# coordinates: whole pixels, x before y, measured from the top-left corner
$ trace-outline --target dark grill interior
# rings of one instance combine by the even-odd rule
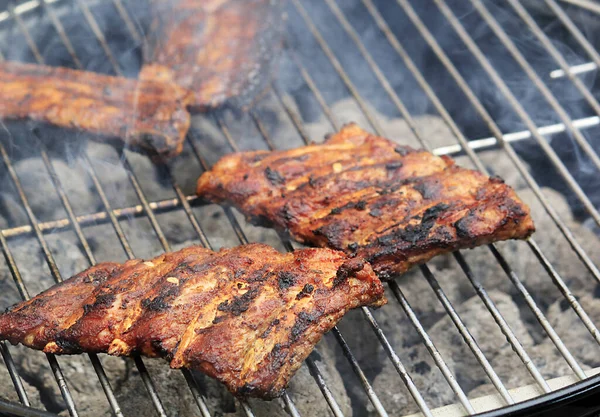
[[[595,83],[600,57],[595,48],[600,9],[595,1],[507,1],[502,7],[491,1],[380,1],[290,0],[287,9],[288,35],[277,75],[269,90],[247,110],[228,109],[196,116],[182,155],[165,166],[154,166],[146,157],[87,140],[86,135],[28,123],[2,123],[1,138],[0,242],[5,260],[0,266],[1,308],[26,298],[97,262],[149,256],[197,242],[214,249],[259,240],[286,251],[296,245],[268,230],[250,226],[233,210],[200,205],[193,194],[196,177],[225,153],[238,150],[292,148],[306,144],[352,120],[369,130],[407,144],[454,156],[460,164],[504,177],[531,206],[538,231],[528,242],[506,242],[439,258],[387,285],[390,304],[375,312],[366,308],[351,313],[319,344],[280,402],[236,401],[214,382],[194,372],[169,370],[165,362],[138,358],[124,359],[102,356],[56,357],[0,343],[5,368],[1,369],[0,410],[25,415],[43,415],[40,408],[63,415],[328,415],[432,415],[432,409],[452,403],[457,416],[509,405],[591,377],[598,366],[600,303],[598,176],[600,160],[596,152],[600,110]],[[135,77],[140,65],[147,20],[146,4],[140,1],[39,0],[6,4],[0,13],[0,55],[3,59],[43,63]],[[569,67],[583,64],[584,73],[571,74]],[[530,394],[510,390],[530,384]],[[483,395],[494,395],[481,402],[472,400]]]

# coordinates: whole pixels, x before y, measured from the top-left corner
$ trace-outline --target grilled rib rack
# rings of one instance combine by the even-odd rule
[[[554,62],[555,71],[540,74],[537,64],[509,34],[489,1],[469,0],[469,16],[461,15],[461,7],[442,0],[422,2],[360,0],[351,8],[336,0],[289,1],[289,21],[306,30],[307,38],[296,38],[291,30],[282,61],[300,76],[297,80],[279,80],[252,108],[235,118],[219,112],[207,116],[223,144],[208,143],[192,128],[187,141],[185,163],[192,161],[198,174],[209,166],[210,145],[230,151],[255,147],[274,149],[281,144],[269,123],[274,114],[306,144],[314,138],[305,108],[302,115],[293,99],[299,89],[305,90],[331,129],[337,129],[348,116],[331,105],[341,97],[324,83],[323,72],[341,86],[371,131],[386,137],[381,115],[374,110],[372,92],[364,93],[374,84],[396,115],[404,120],[417,144],[438,153],[462,157],[484,173],[490,171],[481,158],[481,152],[496,148],[512,165],[545,212],[532,215],[548,215],[571,247],[576,259],[588,270],[590,278],[600,282],[600,271],[588,252],[589,248],[559,214],[524,161],[522,143],[527,143],[551,167],[591,224],[600,225],[600,214],[587,185],[568,168],[563,157],[548,140],[549,136],[565,132],[593,171],[600,170],[600,159],[585,130],[600,126],[600,107],[585,73],[600,67],[600,55],[581,30],[581,23],[573,20],[574,15],[593,21],[600,19],[600,6],[591,0],[538,0],[525,4],[515,0],[508,0],[505,6],[543,49],[545,59]],[[567,335],[560,336],[546,316],[546,300],[528,285],[528,276],[519,276],[504,253],[504,244],[487,246],[489,262],[496,262],[527,310],[571,370],[561,390],[545,378],[484,285],[469,265],[468,254],[456,253],[453,268],[459,268],[489,313],[486,325],[499,327],[514,352],[515,366],[524,367],[535,387],[524,402],[517,403],[522,392],[508,389],[442,285],[438,274],[425,264],[420,272],[448,317],[496,392],[481,403],[469,398],[428,328],[419,317],[419,300],[411,298],[402,278],[389,283],[390,301],[399,305],[453,393],[456,404],[444,410],[447,415],[469,415],[485,409],[485,415],[584,415],[600,408],[600,376],[582,366],[577,356],[570,351]],[[85,152],[76,157],[93,184],[91,191],[100,202],[101,211],[78,213],[56,169],[43,129],[33,130],[36,152],[66,214],[65,218],[40,220],[29,201],[36,190],[24,185],[12,159],[20,139],[6,129],[0,147],[5,177],[27,222],[3,226],[0,241],[7,267],[23,300],[31,296],[20,272],[23,268],[12,252],[20,240],[36,240],[53,279],[58,283],[64,278],[48,241],[55,234],[72,237],[89,265],[97,261],[89,230],[103,224],[113,229],[127,259],[137,255],[123,226],[132,218],[145,220],[163,251],[172,246],[159,220],[164,213],[183,212],[187,227],[203,245],[210,247],[220,236],[204,232],[206,221],[195,197],[184,192],[194,187],[177,185],[178,173],[173,165],[160,168],[161,180],[170,182],[174,193],[168,198],[151,198],[146,179],[138,174],[144,161],[121,148],[116,152],[139,203],[115,209],[114,192],[104,182],[96,161]],[[70,57],[69,65],[89,69],[90,61],[81,55],[75,39],[65,19],[75,13],[110,71],[117,74],[130,72],[113,48],[111,36],[96,16],[95,7],[111,7],[133,46],[143,45],[142,29],[127,0],[114,0],[90,3],[83,0],[32,0],[10,4],[0,15],[0,33],[22,40],[22,47],[6,41],[0,50],[9,60],[25,57],[41,64],[54,53],[34,34],[37,19],[48,20],[57,41]],[[479,19],[523,75],[518,80],[537,92],[557,122],[541,125],[514,93],[514,86],[493,63],[486,48],[479,48],[477,36],[465,27],[466,18]],[[389,79],[389,66],[382,64],[382,54],[366,46],[374,34],[386,43],[387,59],[404,68],[433,113],[445,122],[453,142],[432,149],[408,97]],[[376,312],[363,307],[361,315],[376,337],[369,336],[369,343],[380,345],[388,356],[384,367],[393,367],[405,386],[397,389],[407,393],[423,415],[432,417],[431,392],[424,392],[413,380],[414,373],[404,365],[407,353],[391,341]],[[469,79],[433,26],[430,11],[459,42],[453,45],[474,62],[505,105],[513,111],[522,130],[506,131],[499,116]],[[597,326],[562,276],[536,240],[541,233],[518,245],[520,256],[536,258],[568,308],[574,312],[591,337],[590,349],[597,349],[600,339]],[[363,404],[352,408],[386,417],[388,411],[354,350],[338,327],[331,332],[361,388]],[[55,415],[30,407],[31,403],[8,344],[0,343],[0,350],[20,404],[1,400],[0,412],[28,416]],[[539,5],[547,9],[545,19],[563,27],[585,54],[586,62],[573,66],[530,13]],[[441,95],[446,84],[456,91],[477,120],[492,136],[475,140]],[[79,415],[73,389],[65,378],[60,364],[70,360],[47,355],[47,362],[60,391],[65,410],[72,416]],[[305,362],[329,409],[322,410],[339,417],[343,411],[314,354]],[[158,416],[170,415],[144,360],[136,356],[132,361]],[[98,355],[87,355],[113,414],[121,417],[123,410]],[[569,90],[580,93],[589,113],[573,116],[551,89],[553,81],[569,83]],[[197,415],[210,416],[221,411],[212,409],[195,375],[184,369],[183,376],[193,396]],[[440,83],[433,83],[422,59],[411,55],[411,42],[421,42],[436,61]],[[230,209],[223,210],[238,241],[229,244],[248,243],[248,226]],[[388,11],[392,6],[419,37],[405,42]],[[358,74],[344,62],[342,55],[350,50],[368,70],[368,75]],[[300,416],[292,391],[282,397],[287,413]],[[261,142],[248,144],[239,132],[243,132],[250,125]],[[241,400],[238,405],[247,416],[256,415],[251,404]],[[290,251],[293,245],[283,237],[281,246]],[[324,9],[330,21],[320,18]],[[312,53],[323,57],[312,62]]]

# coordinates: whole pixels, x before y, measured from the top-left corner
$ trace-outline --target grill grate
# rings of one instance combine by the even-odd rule
[[[470,142],[461,130],[372,0],[361,0],[375,25],[383,34],[457,140],[457,145],[432,150],[439,154],[464,153],[479,170],[488,172],[476,150],[499,145],[526,182],[583,264],[599,283],[600,271],[576,237],[552,206],[512,145],[513,141],[532,138],[568,185],[595,222],[600,226],[600,214],[588,196],[543,135],[561,131],[569,132],[596,168],[600,169],[600,159],[581,130],[600,123],[597,116],[573,121],[536,71],[521,54],[507,33],[480,0],[470,0],[478,14],[489,26],[559,117],[561,124],[538,127],[444,0],[433,0],[440,12],[522,121],[528,132],[505,135],[408,0],[397,0],[398,4],[491,132],[493,137]],[[82,157],[104,211],[77,216],[54,168],[47,150],[39,140],[40,154],[47,172],[67,214],[67,218],[43,222],[38,221],[4,145],[0,144],[0,156],[25,210],[29,224],[4,229],[0,235],[0,244],[9,269],[23,299],[30,297],[10,248],[10,239],[36,237],[54,280],[59,283],[62,278],[46,239],[48,234],[63,230],[73,230],[90,265],[96,264],[96,258],[84,231],[86,227],[103,223],[111,224],[128,259],[136,256],[119,221],[134,216],[147,218],[163,250],[170,251],[170,245],[157,219],[157,214],[182,209],[202,245],[212,247],[195,214],[196,196],[186,196],[166,164],[163,173],[171,183],[176,198],[152,201],[147,197],[127,152],[119,149],[119,155],[140,204],[114,210],[88,154]],[[9,7],[6,14],[0,14],[0,23],[14,23],[22,35],[36,60],[43,64],[43,56],[23,19],[26,14],[41,8],[48,17],[77,68],[82,68],[82,63],[54,7],[65,0],[35,0]],[[351,40],[383,89],[422,146],[431,149],[408,108],[397,93],[345,14],[334,0],[323,0]],[[550,393],[551,389],[500,311],[461,253],[454,253],[456,261],[520,360],[543,393]],[[515,402],[429,267],[425,264],[420,270],[447,314],[507,406]],[[489,250],[539,323],[578,379],[586,379],[586,373],[554,329],[536,300],[496,245],[488,245]],[[291,8],[301,16],[308,30],[374,131],[385,136],[383,128],[302,2],[291,0]],[[466,413],[475,415],[475,409],[398,283],[390,282],[390,289]],[[518,0],[509,0],[509,4],[532,32],[597,115],[600,116],[600,105],[592,93],[570,69],[568,63]],[[362,313],[423,416],[433,416],[432,412],[375,316],[368,308],[363,308]],[[600,332],[534,238],[526,244],[596,342],[600,343]],[[335,327],[332,332],[377,415],[388,416],[385,408],[340,330]],[[307,69],[304,58],[292,48],[287,48],[287,57],[295,66],[332,128],[337,129],[342,125]],[[115,74],[121,74],[122,70],[88,4],[81,0],[75,0],[75,4],[104,52]],[[305,144],[310,140],[301,117],[290,103],[281,87],[273,83],[268,95],[277,102],[283,117],[288,117]],[[545,0],[553,13],[568,29],[596,64],[600,64],[600,57],[555,0]],[[312,355],[305,363],[334,415],[342,417],[343,411]],[[152,377],[140,356],[133,360],[158,416],[168,415]],[[46,356],[70,416],[79,415],[75,401],[58,362],[52,354]],[[97,355],[88,355],[113,413],[122,417],[122,411],[101,363]],[[25,406],[31,405],[7,345],[0,342],[0,350],[20,401]],[[184,370],[183,375],[191,391],[199,412],[204,417],[212,415],[199,385],[192,374]],[[259,102],[247,112],[268,149],[276,148],[262,117]],[[133,39],[141,44],[143,38],[122,0],[111,1]],[[214,121],[232,151],[238,151],[239,147],[223,114],[213,114]],[[247,243],[249,239],[233,211],[225,207],[224,212],[240,243]],[[209,168],[192,130],[186,145],[204,170]],[[290,396],[286,393],[283,398],[287,411],[294,417],[300,415]],[[0,402],[0,409],[25,415],[41,415],[37,411],[9,409]],[[255,415],[249,403],[243,401],[239,404],[247,416]],[[292,242],[282,237],[282,247],[292,251]],[[571,1],[583,7],[593,2]]]

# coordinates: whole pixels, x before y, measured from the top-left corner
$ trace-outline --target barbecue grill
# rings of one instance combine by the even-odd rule
[[[104,412],[118,416],[135,414],[149,404],[156,414],[214,416],[237,412],[247,416],[274,415],[277,406],[292,416],[307,415],[303,403],[315,403],[314,415],[464,415],[587,415],[600,411],[600,361],[594,362],[599,346],[600,294],[588,290],[600,283],[595,250],[600,216],[597,197],[598,141],[592,140],[600,124],[600,106],[594,81],[600,58],[592,37],[584,32],[600,23],[600,4],[590,0],[509,0],[501,7],[488,1],[382,1],[290,0],[287,9],[289,31],[279,66],[280,75],[249,109],[226,109],[195,117],[182,157],[158,167],[125,149],[92,143],[81,150],[82,135],[43,127],[3,125],[0,144],[3,175],[0,243],[5,260],[0,288],[24,299],[96,262],[147,256],[194,239],[209,248],[261,240],[291,251],[295,245],[285,238],[249,225],[234,210],[201,205],[193,194],[195,178],[226,152],[260,148],[295,147],[313,140],[355,118],[372,132],[449,156],[489,174],[506,173],[528,193],[539,232],[526,242],[505,242],[444,257],[386,285],[390,304],[375,312],[367,308],[348,316],[318,346],[279,403],[213,398],[223,394],[200,375],[187,370],[170,372],[167,365],[138,357],[112,360],[103,356],[55,357],[0,343],[7,379],[0,382],[10,399],[0,399],[0,413],[26,416],[79,415]],[[9,4],[0,14],[0,59],[24,60],[134,76],[144,42],[143,14],[133,0],[33,0]],[[568,262],[586,273],[573,277],[546,241],[568,247]],[[488,286],[506,286],[519,314],[507,316],[509,297],[502,298]],[[576,220],[558,206],[550,186],[565,195]],[[509,353],[509,371],[497,369],[500,348]],[[73,374],[84,372],[93,368],[94,382],[74,382]],[[519,263],[537,264],[536,275],[522,275]],[[318,387],[322,398],[306,398],[303,385]],[[123,366],[132,380],[116,380],[112,368]],[[99,409],[84,403],[94,387]],[[44,366],[32,371],[24,368],[33,356]],[[456,351],[443,345],[440,331],[449,337]],[[490,344],[487,333],[499,333],[503,339]],[[518,316],[528,324],[532,337],[514,319]],[[31,265],[38,256],[43,260],[36,273]],[[510,64],[498,65],[498,49]],[[391,410],[395,398],[407,406]],[[84,177],[89,187],[75,191]],[[471,358],[467,361],[451,356],[456,352]],[[183,399],[172,398],[172,392],[185,393]],[[503,284],[482,276],[488,272]],[[68,256],[79,258],[65,267]],[[567,327],[561,317],[572,317]]]

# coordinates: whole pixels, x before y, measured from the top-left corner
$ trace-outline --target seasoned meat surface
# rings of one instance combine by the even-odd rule
[[[142,81],[59,67],[53,67],[13,62],[0,62],[0,120],[27,119],[67,128],[91,132],[100,139],[125,141],[135,149],[142,149],[148,153],[169,156],[177,154],[182,150],[184,139],[190,124],[190,115],[185,109],[191,97],[186,91],[172,82],[146,80]]]
[[[349,124],[321,144],[283,151],[261,151],[236,153],[225,156],[209,171],[198,179],[197,193],[210,201],[231,204],[239,208],[253,223],[276,227],[303,243],[341,250],[369,261],[382,280],[407,271],[413,265],[423,263],[438,254],[501,240],[526,238],[535,230],[528,207],[519,199],[512,188],[496,177],[488,177],[477,171],[461,168],[449,157],[439,157],[423,150],[416,150],[367,133],[355,124]]]
[[[379,306],[385,303],[382,285],[367,262],[327,249],[304,249],[283,255],[267,245],[251,244],[216,252],[196,246],[165,254],[148,261],[132,260],[123,264],[111,263],[98,264],[27,301],[16,305],[0,316],[0,339],[56,354],[71,354],[83,352],[106,352],[113,355],[130,355],[136,353],[151,357],[164,357],[174,369],[185,367],[199,370],[221,381],[235,395],[270,398],[280,395],[292,376],[325,332],[331,329],[349,309],[366,305]]]
[[[173,81],[193,93],[192,109],[201,110],[217,106],[234,96],[240,104],[246,104],[250,98],[266,86],[269,71],[278,52],[281,48],[283,23],[281,0],[177,0],[166,2],[158,0],[152,0],[152,11],[155,16],[152,29],[149,33],[150,43],[140,75],[141,79]]]

